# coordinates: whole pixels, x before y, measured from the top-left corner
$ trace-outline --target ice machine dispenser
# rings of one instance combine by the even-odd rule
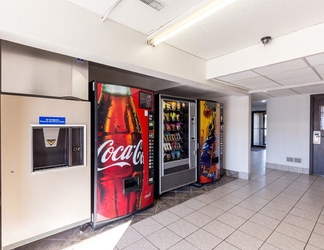
[[[52,126],[32,126],[32,133],[33,147],[32,145],[33,153],[33,171],[43,170],[48,169],[62,167],[70,167],[84,164],[84,127],[59,126],[60,127]]]
[[[47,98],[1,94],[1,217],[2,221],[1,226],[2,249],[11,249],[82,224],[90,222],[91,207],[90,162],[90,103],[85,101],[76,101]],[[40,124],[39,117],[44,115],[51,117],[63,117],[67,119],[64,125]]]

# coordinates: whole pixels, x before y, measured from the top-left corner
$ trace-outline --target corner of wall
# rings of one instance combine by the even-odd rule
[[[236,171],[230,170],[226,170],[225,168],[225,172],[227,176],[233,177],[235,178],[249,180],[250,178],[250,174],[248,173]]]

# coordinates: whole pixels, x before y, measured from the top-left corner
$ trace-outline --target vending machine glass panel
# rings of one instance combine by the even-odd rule
[[[156,131],[159,154],[156,158],[156,165],[158,175],[156,179],[158,183],[156,190],[158,195],[176,188],[195,182],[197,177],[196,170],[196,146],[197,142],[196,133],[196,100],[163,95],[158,95],[157,102],[158,109],[159,111],[156,117],[159,123],[159,129]]]

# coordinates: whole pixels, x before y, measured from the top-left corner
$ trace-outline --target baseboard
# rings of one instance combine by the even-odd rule
[[[309,168],[304,168],[293,166],[278,164],[270,163],[266,162],[266,168],[271,169],[273,169],[285,171],[292,172],[296,173],[309,174]]]

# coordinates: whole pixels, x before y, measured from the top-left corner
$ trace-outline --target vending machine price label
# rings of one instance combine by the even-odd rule
[[[54,117],[40,116],[39,119],[39,124],[66,124],[66,118],[64,117]]]

